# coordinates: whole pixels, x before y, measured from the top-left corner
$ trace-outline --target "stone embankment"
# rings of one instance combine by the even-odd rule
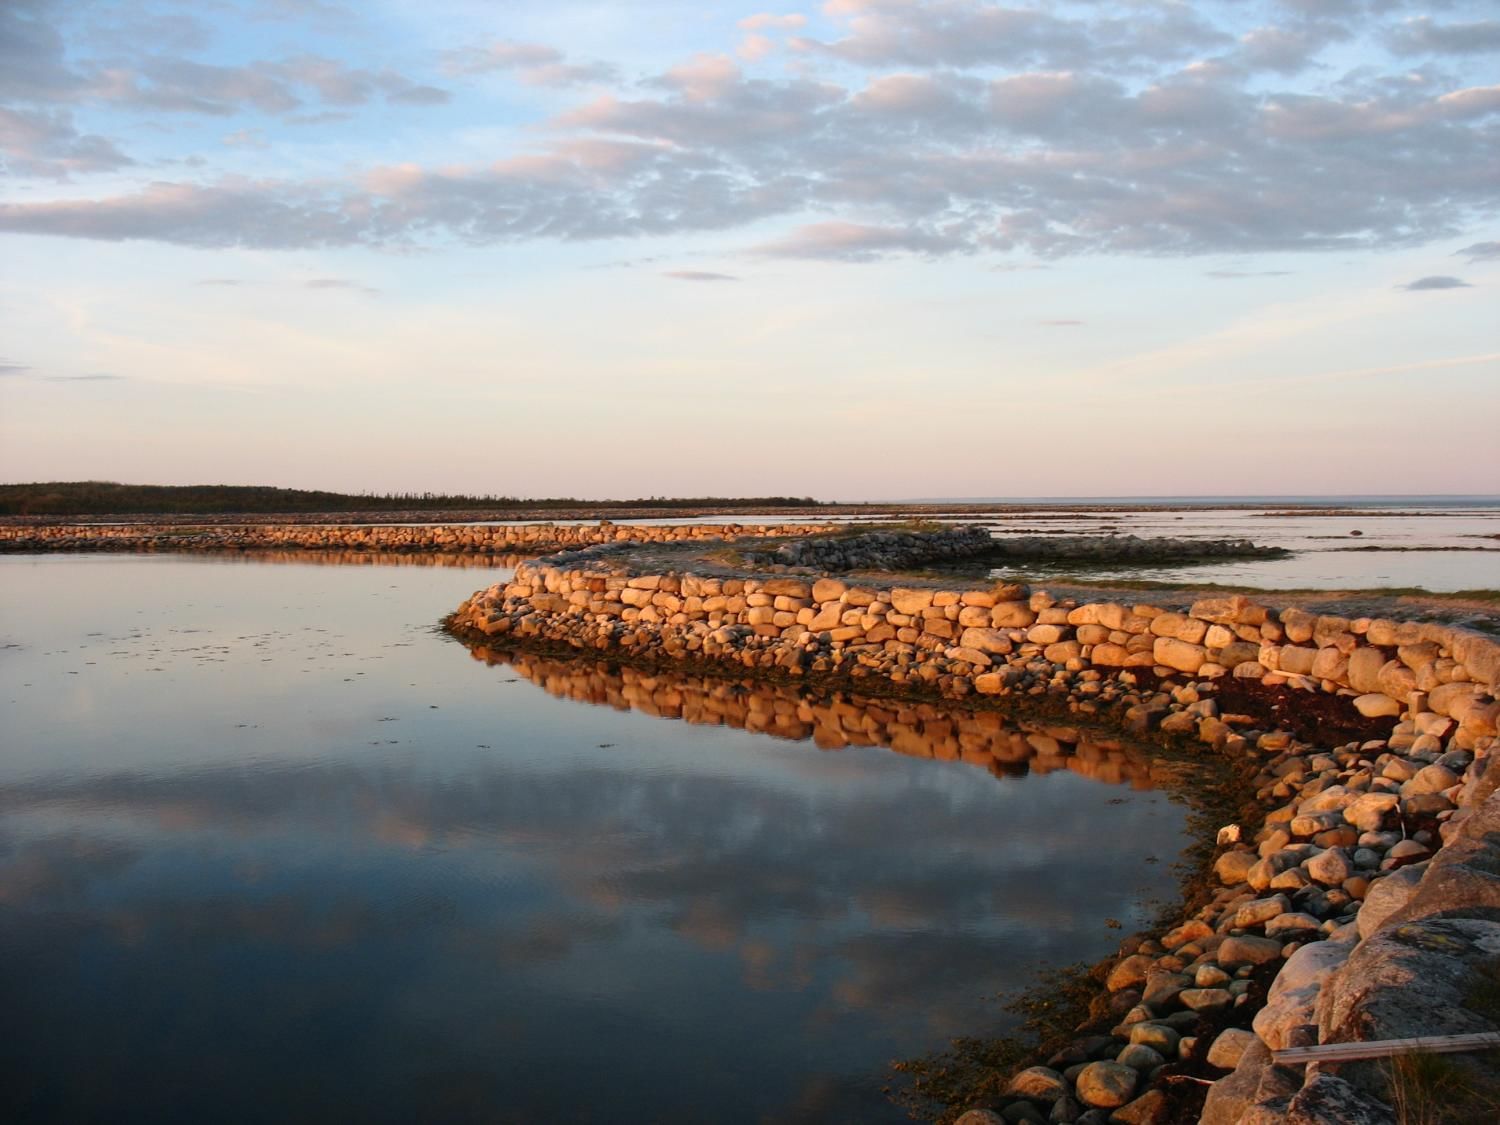
[[[838,573],[911,570],[960,559],[979,559],[996,566],[1023,563],[1145,564],[1286,556],[1290,552],[1278,547],[1259,546],[1246,539],[1215,540],[1125,535],[1045,536],[1034,535],[994,537],[986,527],[970,525],[929,532],[890,530],[790,541],[771,549],[743,552],[744,561],[756,567]]]
[[[968,1121],[1138,1122],[1194,1119],[1199,1075],[1215,1076],[1201,1119],[1221,1125],[1280,1121],[1338,1123],[1391,1120],[1392,1085],[1380,1065],[1278,1067],[1270,1052],[1291,1045],[1500,1028],[1500,775],[1489,767],[1500,713],[1500,643],[1453,626],[1279,611],[1238,596],[1207,598],[1186,606],[1064,601],[1014,584],[982,589],[887,588],[830,578],[733,578],[633,572],[618,558],[561,558],[518,566],[514,580],[475,594],[449,620],[460,636],[565,646],[628,659],[843,681],[869,692],[1037,702],[1081,716],[1110,716],[1138,731],[1154,730],[1257,766],[1255,815],[1228,830],[1213,872],[1220,889],[1160,933],[1131,940],[1105,975],[1092,1022],[1066,1048],[1012,1077],[1003,1095],[965,1115]],[[1494,1077],[1473,1060],[1459,1063],[1477,1090]]]
[[[883,530],[854,535],[791,540],[772,549],[743,552],[744,561],[756,567],[804,568],[834,572],[873,570],[893,571],[919,568],[933,562],[970,557],[988,552],[996,543],[988,529],[974,525],[929,532]]]
[[[1143,538],[1132,534],[1114,535],[1054,536],[1012,536],[995,539],[989,554],[998,561],[1025,562],[1152,563],[1283,557],[1291,554],[1286,548],[1258,545],[1247,539],[1205,539],[1162,537]]]
[[[240,525],[64,525],[0,527],[0,552],[111,550],[316,550],[415,553],[535,554],[614,543],[660,544],[824,534],[833,529],[825,524],[750,524],[617,525],[605,520],[597,524],[451,525],[244,524]]]

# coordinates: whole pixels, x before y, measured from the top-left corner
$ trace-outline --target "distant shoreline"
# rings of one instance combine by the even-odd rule
[[[953,503],[809,503],[805,505],[716,503],[672,507],[675,502],[636,505],[614,501],[579,503],[569,507],[550,506],[288,510],[120,511],[0,513],[0,525],[21,526],[110,523],[191,525],[292,523],[321,524],[432,524],[559,521],[582,522],[717,518],[756,522],[785,519],[914,520],[962,517],[1014,517],[1032,514],[1122,514],[1147,512],[1262,511],[1266,518],[1309,513],[1377,518],[1400,516],[1409,518],[1440,517],[1466,509],[1500,509],[1500,499],[1480,498],[1468,503],[1369,503],[1365,506],[1329,503],[1282,501],[1261,503],[1203,498],[1197,500],[1075,501],[1005,501]]]
[[[359,494],[253,486],[203,485],[134,485],[115,482],[75,481],[0,484],[0,520],[98,520],[173,522],[190,518],[213,523],[237,518],[252,522],[477,522],[486,520],[698,518],[720,516],[820,515],[917,518],[945,515],[999,515],[1031,512],[1076,513],[1231,510],[1377,514],[1385,510],[1443,510],[1500,508],[1500,494],[1467,494],[1255,496],[1214,495],[1154,496],[929,498],[848,502],[789,496],[592,499],[422,493]]]

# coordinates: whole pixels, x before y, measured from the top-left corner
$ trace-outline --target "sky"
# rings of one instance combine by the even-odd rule
[[[791,494],[850,500],[940,496],[1495,493],[1500,477],[1500,14],[1492,3],[1374,0],[993,3],[982,0],[839,0],[778,6],[696,0],[0,0],[0,480],[107,480],[580,497]]]

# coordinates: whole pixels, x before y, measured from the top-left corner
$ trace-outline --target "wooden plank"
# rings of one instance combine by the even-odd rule
[[[1405,1038],[1362,1042],[1323,1044],[1305,1047],[1286,1048],[1272,1052],[1274,1062],[1283,1065],[1298,1065],[1314,1062],[1334,1062],[1381,1058],[1412,1052],[1451,1053],[1500,1048],[1500,1032]]]

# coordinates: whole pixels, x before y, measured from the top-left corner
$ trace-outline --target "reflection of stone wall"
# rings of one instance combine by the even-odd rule
[[[404,553],[369,551],[318,550],[297,549],[290,550],[265,549],[256,551],[249,559],[255,563],[344,566],[431,567],[461,569],[482,569],[513,568],[533,556],[482,552],[457,554],[428,552]],[[222,557],[246,560],[244,552],[223,552]]]
[[[907,756],[968,763],[1000,775],[1065,770],[1102,782],[1148,788],[1173,780],[1176,768],[1118,740],[1069,726],[1014,720],[993,711],[964,711],[931,703],[876,701],[840,693],[814,697],[789,685],[698,676],[680,672],[657,673],[585,659],[567,660],[475,644],[472,655],[488,664],[503,664],[556,697],[702,725],[729,727],[789,740],[809,740],[825,751],[856,747],[882,747]]]
[[[606,521],[587,525],[373,525],[249,524],[233,526],[151,525],[131,524],[103,525],[0,526],[0,549],[9,551],[287,549],[371,552],[510,553],[534,554],[614,543],[669,543],[727,539],[814,535],[831,531],[829,524],[756,524],[615,525]]]

